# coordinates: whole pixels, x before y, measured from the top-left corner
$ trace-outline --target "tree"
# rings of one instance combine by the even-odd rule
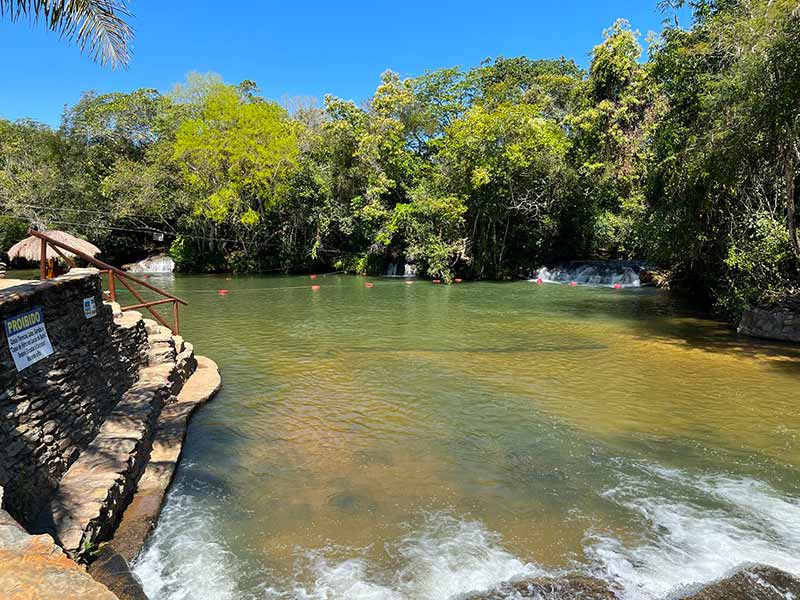
[[[132,34],[132,30],[125,20],[130,14],[123,0],[0,0],[0,17],[7,17],[13,22],[25,19],[34,22],[43,21],[47,28],[58,33],[61,37],[77,43],[82,51],[88,51],[92,58],[104,65],[109,64],[113,67],[126,67],[130,59],[129,44]]]
[[[256,258],[260,245],[269,238],[269,233],[260,227],[269,211],[288,196],[287,180],[297,166],[298,152],[298,126],[279,105],[248,94],[239,87],[217,84],[198,99],[196,116],[183,121],[177,130],[173,150],[173,158],[182,173],[185,184],[194,198],[193,215],[213,225],[225,225],[224,230],[235,236],[243,250]],[[210,234],[215,234],[218,228],[212,227]]]

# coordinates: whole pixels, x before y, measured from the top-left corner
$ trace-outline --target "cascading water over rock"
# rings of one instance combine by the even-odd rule
[[[540,279],[544,282],[557,283],[575,283],[584,285],[607,286],[637,287],[641,285],[639,274],[646,266],[641,263],[622,261],[589,261],[585,262],[572,262],[550,268],[543,267],[538,270],[534,279]]]
[[[416,277],[416,265],[410,264],[401,259],[390,263],[389,263],[383,276],[387,277],[412,278]]]
[[[126,271],[137,273],[173,273],[175,264],[172,258],[166,255],[155,255],[142,260],[136,263],[125,265]]]

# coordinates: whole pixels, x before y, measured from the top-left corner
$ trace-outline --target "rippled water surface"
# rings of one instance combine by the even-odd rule
[[[515,283],[442,286],[381,279],[369,290],[358,276],[319,277],[315,293],[308,278],[153,277],[153,281],[185,297],[192,305],[182,313],[182,334],[222,367],[224,390],[192,420],[181,466],[160,523],[136,570],[152,598],[447,599],[518,576],[578,571],[608,578],[626,599],[662,598],[681,584],[712,580],[744,561],[766,562],[800,574],[800,447],[798,443],[800,358],[793,347],[738,338],[725,325],[691,315],[662,292]]]

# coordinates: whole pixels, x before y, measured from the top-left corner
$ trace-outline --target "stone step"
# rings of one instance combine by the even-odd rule
[[[136,558],[150,532],[154,529],[165,495],[174,475],[180,456],[190,417],[195,410],[214,396],[221,386],[221,379],[218,367],[212,360],[205,357],[197,357],[197,369],[187,381],[174,402],[163,408],[157,425],[149,461],[139,482],[137,491],[131,503],[126,510],[112,541],[108,545],[129,563]]]
[[[137,385],[126,393],[101,427],[99,433],[67,471],[54,495],[37,520],[38,529],[53,535],[70,557],[78,558],[92,550],[96,541],[110,533],[116,523],[115,515],[120,514],[131,497],[149,456],[153,426],[168,395],[168,382],[165,378],[159,387],[154,379],[144,385]]]
[[[145,320],[149,341],[148,366],[139,369],[137,382],[127,391],[100,428],[95,438],[65,473],[53,497],[37,518],[37,531],[53,535],[69,556],[78,559],[87,558],[98,542],[110,537],[131,499],[150,456],[155,427],[163,408],[174,403],[197,367],[193,347],[178,336],[173,336],[166,329]],[[118,324],[129,324],[140,321],[142,316],[132,311],[118,315]]]

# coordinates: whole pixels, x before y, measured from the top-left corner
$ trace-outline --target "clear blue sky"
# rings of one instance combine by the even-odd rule
[[[115,71],[100,67],[44,27],[0,21],[0,55],[5,59],[0,75],[0,116],[11,119],[27,117],[57,126],[64,105],[76,102],[84,90],[126,91],[149,86],[166,92],[189,71],[215,71],[232,84],[248,78],[258,82],[264,95],[279,100],[288,96],[315,96],[321,100],[327,92],[359,102],[372,94],[382,71],[390,68],[408,77],[432,69],[456,65],[473,66],[487,57],[527,55],[532,58],[572,57],[585,67],[590,49],[601,39],[602,30],[623,16],[646,37],[647,31],[661,31],[664,15],[656,10],[656,0],[493,0],[477,2],[472,0],[407,0],[403,2],[362,1],[338,2],[311,0],[296,2],[181,0],[129,0],[135,32],[132,62],[127,70]]]

